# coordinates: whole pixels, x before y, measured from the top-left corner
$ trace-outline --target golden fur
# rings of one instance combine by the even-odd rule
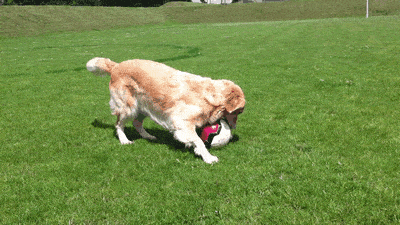
[[[245,104],[244,94],[239,86],[228,80],[214,80],[180,71],[158,62],[136,59],[117,63],[105,58],[94,58],[87,63],[87,69],[97,75],[111,74],[109,86],[111,99],[110,104],[113,114],[117,116],[116,128],[119,139],[122,144],[131,144],[124,133],[124,124],[128,121],[132,121],[136,129],[143,138],[156,139],[152,135],[148,134],[142,126],[143,118],[148,117],[173,133],[175,138],[189,146],[194,146],[194,152],[202,157],[205,162],[210,163],[217,162],[218,158],[210,154],[196,132],[196,128],[215,123],[219,119],[224,117],[232,128],[236,127],[237,115],[243,111]]]

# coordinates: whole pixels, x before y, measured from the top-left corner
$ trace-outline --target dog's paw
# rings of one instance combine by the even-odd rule
[[[120,141],[120,142],[122,145],[133,144],[134,142],[135,141],[123,140],[125,141]]]
[[[210,155],[207,157],[205,157],[203,158],[204,162],[209,163],[207,164],[212,164],[218,162],[218,158],[216,156]]]

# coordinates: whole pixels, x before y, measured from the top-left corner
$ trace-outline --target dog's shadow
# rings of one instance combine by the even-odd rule
[[[189,151],[193,152],[193,148],[186,148],[184,144],[176,140],[173,136],[173,134],[166,130],[161,128],[146,128],[146,131],[157,138],[156,140],[148,140],[149,142],[157,144],[162,144],[167,145],[170,149],[183,152]],[[129,140],[134,141],[138,139],[142,139],[142,138],[133,126],[127,126],[124,130],[126,135]],[[114,124],[106,124],[96,119],[91,123],[94,127],[98,128],[114,130],[114,136],[118,141],[118,137],[115,128]],[[234,134],[229,144],[238,141],[239,139],[238,135]],[[214,149],[219,149],[218,147]]]

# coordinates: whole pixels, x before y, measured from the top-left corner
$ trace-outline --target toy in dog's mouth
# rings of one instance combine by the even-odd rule
[[[232,137],[231,130],[228,124],[225,120],[221,119],[222,120],[219,120],[214,124],[206,126],[202,129],[201,134],[200,136],[203,141],[207,147],[220,147],[225,145],[229,143],[229,142]]]

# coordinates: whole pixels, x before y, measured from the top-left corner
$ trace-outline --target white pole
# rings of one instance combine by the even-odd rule
[[[366,7],[366,18],[368,18],[368,14],[369,10],[368,8],[369,8],[368,0],[367,0]]]

